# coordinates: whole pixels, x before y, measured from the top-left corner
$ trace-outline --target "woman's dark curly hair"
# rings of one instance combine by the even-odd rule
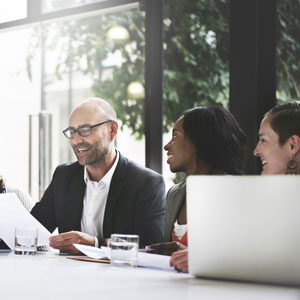
[[[198,107],[188,110],[184,113],[183,128],[185,136],[190,140],[196,149],[198,160],[202,160],[212,165],[213,167],[223,171],[228,174],[237,175],[243,173],[244,162],[245,156],[246,138],[244,133],[231,113],[222,107],[213,106],[211,107]]]

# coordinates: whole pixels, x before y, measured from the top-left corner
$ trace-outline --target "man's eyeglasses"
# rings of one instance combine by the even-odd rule
[[[99,126],[112,121],[113,120],[107,120],[102,122],[91,126],[87,125],[82,126],[77,129],[70,127],[63,130],[63,134],[69,139],[70,139],[74,138],[76,131],[80,136],[84,137],[89,136],[92,134],[92,129],[97,126]]]

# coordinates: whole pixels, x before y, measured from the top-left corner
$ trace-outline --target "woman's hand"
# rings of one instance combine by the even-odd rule
[[[170,261],[170,266],[173,266],[177,271],[181,272],[188,273],[188,249],[186,249],[182,251],[178,251],[172,254]]]

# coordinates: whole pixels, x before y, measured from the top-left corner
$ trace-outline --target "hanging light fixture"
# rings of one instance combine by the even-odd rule
[[[144,98],[145,96],[145,90],[143,86],[140,82],[136,81],[134,81],[129,84],[127,88],[127,94],[130,99],[137,99]]]
[[[108,38],[115,41],[124,41],[129,39],[129,33],[126,28],[122,27],[124,26],[115,25],[110,28],[107,33]]]

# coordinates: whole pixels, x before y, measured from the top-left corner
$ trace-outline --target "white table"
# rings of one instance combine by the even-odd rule
[[[0,253],[0,298],[4,300],[22,299],[27,300],[70,299],[75,300],[79,299],[90,300],[99,299],[148,300],[164,299],[168,300],[211,299],[235,299],[242,300],[253,299],[257,300],[262,299],[282,299],[286,300],[293,299],[300,299],[300,288],[255,284],[195,279],[191,275],[168,271],[142,268],[132,269],[124,269],[114,268],[109,265],[91,262],[77,261],[68,259],[64,256],[53,255],[21,256],[16,256],[12,253]]]

